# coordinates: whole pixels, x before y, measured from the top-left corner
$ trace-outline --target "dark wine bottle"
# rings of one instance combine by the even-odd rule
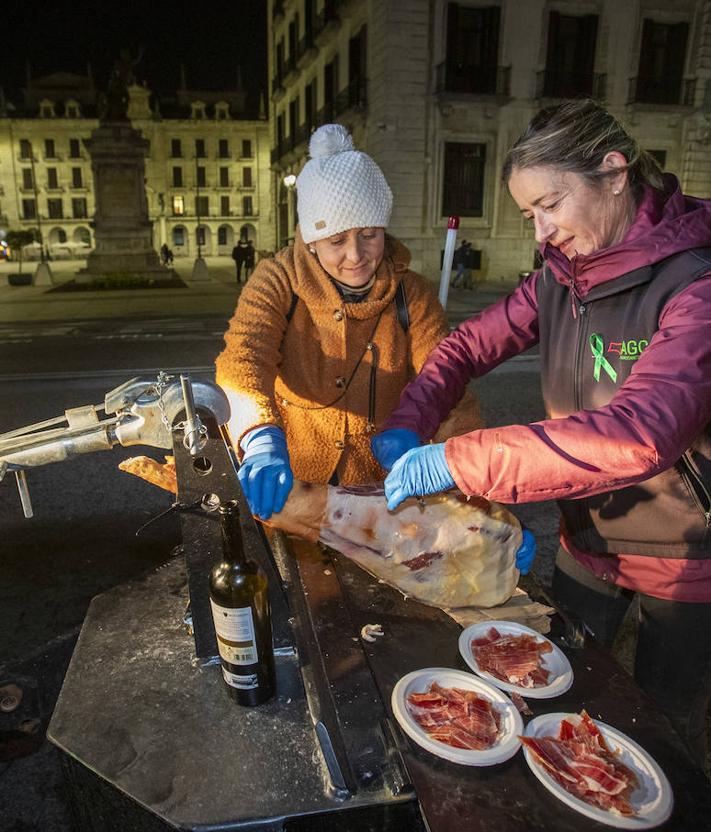
[[[212,568],[209,578],[210,599],[223,675],[230,696],[241,705],[252,706],[263,703],[273,695],[275,688],[275,675],[270,607],[267,578],[260,565],[246,557],[239,518],[239,507],[237,501],[230,501],[220,505],[218,510],[221,522],[223,552],[221,561]]]

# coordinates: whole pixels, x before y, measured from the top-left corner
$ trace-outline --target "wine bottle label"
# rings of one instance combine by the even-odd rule
[[[241,608],[227,608],[219,605],[210,600],[220,656],[231,665],[251,665],[257,663],[258,657],[252,612],[251,607]]]
[[[259,685],[257,674],[247,674],[241,675],[232,673],[223,667],[222,671],[225,682],[232,687],[241,690],[250,690],[257,689]]]

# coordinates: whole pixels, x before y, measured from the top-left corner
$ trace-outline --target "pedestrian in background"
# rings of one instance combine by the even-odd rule
[[[241,284],[241,272],[245,262],[247,245],[245,240],[240,239],[236,245],[233,248],[231,256],[236,265],[236,273],[237,285]]]
[[[639,629],[634,670],[635,680],[665,711],[701,766],[706,756],[705,720],[711,696],[711,277],[711,202],[683,195],[675,176],[666,174],[610,114],[592,101],[575,101],[539,112],[507,155],[502,175],[524,217],[532,222],[545,263],[506,298],[463,324],[433,350],[417,379],[406,388],[384,434],[372,440],[376,458],[383,444],[391,450],[399,435],[409,437],[384,484],[390,509],[405,498],[458,487],[462,492],[509,504],[557,499],[562,514],[561,539],[553,581],[554,597],[581,616],[601,643],[610,646],[635,595],[639,600]],[[469,381],[538,343],[547,419],[539,423],[485,429],[411,450],[412,442],[430,442],[441,419]]]
[[[255,263],[255,249],[252,240],[248,240],[245,249],[244,259],[245,273],[245,284],[254,269]]]
[[[453,288],[458,288],[463,285],[464,276],[466,265],[466,252],[470,244],[463,238],[461,245],[454,251],[453,264],[456,270],[456,272],[451,284]]]

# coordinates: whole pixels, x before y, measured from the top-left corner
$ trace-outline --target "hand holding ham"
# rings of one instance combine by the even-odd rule
[[[455,483],[446,461],[444,443],[425,445],[411,449],[398,458],[387,477],[384,485],[388,508],[394,511],[406,498],[415,496],[420,497],[450,489]]]

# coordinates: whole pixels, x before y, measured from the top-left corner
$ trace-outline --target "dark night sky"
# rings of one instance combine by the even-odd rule
[[[145,80],[155,92],[166,92],[178,88],[180,63],[185,65],[188,87],[194,89],[235,89],[237,66],[241,64],[243,83],[255,101],[261,89],[266,90],[266,0],[233,0],[229,2],[169,0],[79,0],[35,3],[6,0],[3,4],[3,40],[0,49],[0,83],[11,100],[25,84],[25,64],[30,61],[33,77],[61,70],[84,74],[89,60],[98,87],[104,88],[108,72],[121,47],[130,47],[134,57],[142,44],[145,51],[135,73],[139,80]]]

